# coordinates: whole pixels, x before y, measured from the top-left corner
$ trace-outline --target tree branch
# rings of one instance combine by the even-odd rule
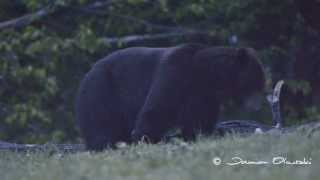
[[[15,19],[10,20],[3,22],[0,23],[0,30],[12,28],[18,28],[26,26],[42,18],[47,16],[54,11],[51,8],[47,7],[46,7],[34,13],[31,13]]]
[[[54,13],[55,13],[63,7],[65,9],[73,8],[70,6],[71,7],[66,7],[60,6],[55,4],[51,4],[46,7],[39,10],[33,13],[28,14],[14,19],[2,22],[0,22],[0,30],[8,29],[13,28],[20,28],[31,24],[37,21]],[[81,7],[81,8],[86,9],[91,9],[91,10],[104,7],[109,5],[113,2],[111,1],[108,1],[104,2],[96,2],[86,6]]]
[[[188,29],[184,27],[174,27],[162,25],[151,23],[145,20],[130,16],[107,12],[108,11],[99,11],[98,9],[106,7],[112,4],[114,2],[112,1],[107,1],[105,2],[95,2],[91,4],[85,6],[75,7],[71,6],[65,7],[53,4],[46,7],[34,13],[31,13],[15,19],[9,20],[4,22],[0,22],[0,30],[2,30],[12,28],[20,28],[31,24],[43,18],[53,14],[62,9],[63,9],[66,13],[68,9],[79,11],[86,13],[102,16],[106,16],[107,15],[119,18],[128,21],[141,24],[147,27],[164,31],[183,31]]]
[[[120,45],[130,46],[138,44],[142,44],[148,42],[154,42],[154,41],[170,39],[175,38],[182,38],[186,37],[190,38],[195,37],[202,37],[204,36],[210,38],[210,36],[209,32],[193,31],[181,31],[179,32],[173,32],[156,34],[136,35],[132,35],[119,38],[118,37],[108,38],[103,38],[101,39],[102,43],[106,44],[113,47],[117,47]]]

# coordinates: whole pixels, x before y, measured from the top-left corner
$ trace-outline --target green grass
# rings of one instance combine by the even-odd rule
[[[280,136],[276,135],[254,135],[247,137],[241,137],[231,136],[219,139],[213,138],[201,138],[193,143],[187,143],[177,140],[167,144],[150,145],[146,144],[135,145],[123,147],[117,150],[110,150],[100,153],[93,153],[85,152],[70,154],[63,154],[46,152],[28,153],[0,152],[0,180],[20,180],[24,179],[41,180],[51,179],[56,180],[72,179],[76,180],[115,179],[137,179],[135,180],[146,179],[160,180],[165,179],[177,179],[186,180],[191,179],[202,180],[212,179],[223,180],[234,179],[257,180],[280,180],[284,179],[297,180],[320,180],[320,132],[315,132],[312,137],[307,137],[304,132],[299,132]],[[286,157],[290,160],[303,160],[304,157],[308,158],[312,158],[312,165],[243,165],[229,166],[224,163],[231,162],[231,158],[236,156],[253,161],[261,160],[272,162],[272,158],[276,156],[281,156]],[[213,165],[212,160],[215,157],[220,157],[223,161],[220,166]]]

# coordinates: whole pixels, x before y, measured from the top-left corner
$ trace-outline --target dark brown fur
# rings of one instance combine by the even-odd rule
[[[265,80],[263,69],[255,51],[249,48],[210,47],[198,44],[186,44],[180,46],[164,48],[157,48],[135,47],[117,51],[96,63],[81,83],[77,99],[76,108],[77,120],[88,149],[93,150],[99,150],[111,146],[120,141],[131,142],[131,132],[133,131],[133,140],[139,140],[142,136],[146,136],[153,142],[159,141],[167,131],[174,127],[182,128],[182,134],[185,139],[193,139],[197,133],[212,134],[218,117],[220,104],[229,98],[240,97],[244,98],[263,89]]]

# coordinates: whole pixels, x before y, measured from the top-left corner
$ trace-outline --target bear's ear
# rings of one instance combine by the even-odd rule
[[[238,48],[237,51],[237,63],[239,67],[246,67],[250,61],[250,53],[251,55],[250,51],[252,51],[251,48]]]

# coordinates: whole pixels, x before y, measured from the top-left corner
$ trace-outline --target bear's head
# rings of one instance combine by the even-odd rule
[[[201,63],[207,65],[207,67],[201,67],[204,68],[208,68],[208,70],[203,72],[210,72],[203,75],[212,83],[209,88],[212,93],[216,95],[222,102],[229,98],[237,100],[243,100],[247,98],[264,90],[265,84],[265,74],[264,69],[256,51],[251,48],[218,47],[212,47],[203,50],[197,53],[196,58],[201,61],[206,61],[206,63]]]

